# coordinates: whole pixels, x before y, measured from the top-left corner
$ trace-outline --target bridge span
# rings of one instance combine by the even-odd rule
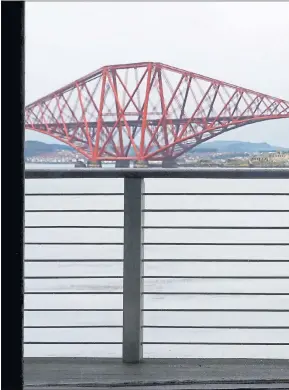
[[[118,161],[120,166],[130,159],[143,163],[148,160],[161,160],[170,163],[196,146],[221,134],[254,123],[276,119],[289,118],[289,101],[274,97],[248,89],[160,63],[145,62],[139,63],[105,66],[26,106],[25,113],[25,130],[32,130],[48,135],[74,148],[92,163],[108,160]]]

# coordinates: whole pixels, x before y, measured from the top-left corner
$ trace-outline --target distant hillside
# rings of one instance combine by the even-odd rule
[[[267,152],[279,150],[289,150],[289,148],[284,148],[271,145],[267,143],[256,143],[236,141],[212,141],[210,142],[206,142],[198,146],[188,153],[193,153],[200,152],[204,153],[208,152],[231,153],[242,153]],[[42,155],[40,154],[54,153],[60,150],[74,150],[71,147],[64,144],[48,144],[43,142],[35,141],[26,141],[25,146],[24,153],[25,157],[32,157]],[[129,155],[134,157],[135,153],[131,148]]]
[[[32,157],[42,155],[40,154],[54,153],[60,150],[73,150],[71,147],[64,144],[48,144],[43,142],[35,141],[26,141],[25,143],[24,152],[24,156],[27,157]]]
[[[247,153],[262,152],[267,152],[279,150],[288,150],[288,148],[273,146],[267,143],[257,143],[237,141],[212,141],[210,142],[206,142],[196,147],[193,151],[201,151],[204,149],[214,149],[222,153],[228,152],[231,153],[242,153],[249,152]]]

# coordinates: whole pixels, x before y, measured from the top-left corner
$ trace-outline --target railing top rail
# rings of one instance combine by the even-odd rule
[[[178,168],[168,169],[164,169],[152,168],[148,169],[144,168],[136,169],[127,168],[121,169],[117,168],[109,169],[102,169],[88,168],[80,169],[59,169],[55,170],[45,169],[33,169],[25,170],[25,179],[46,179],[69,178],[169,178],[222,179],[289,179],[289,168],[223,168],[219,169],[213,168],[202,168],[182,169]]]

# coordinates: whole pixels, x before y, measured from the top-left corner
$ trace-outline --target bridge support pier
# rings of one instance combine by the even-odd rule
[[[86,168],[86,164],[82,161],[81,160],[77,160],[74,166],[76,168]]]
[[[148,168],[149,166],[148,161],[144,160],[136,160],[134,163],[134,168]]]
[[[130,160],[116,160],[115,167],[116,168],[129,168],[130,166]]]
[[[87,163],[87,168],[102,168],[102,164],[101,161],[92,161],[88,160]]]
[[[178,165],[175,159],[171,158],[165,158],[162,162],[162,168],[178,168]]]

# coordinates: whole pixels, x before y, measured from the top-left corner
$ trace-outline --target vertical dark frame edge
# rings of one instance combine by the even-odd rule
[[[2,89],[2,121],[1,125],[2,131],[2,201],[2,259],[1,264],[2,272],[2,370],[1,375],[2,389],[21,389],[23,385],[23,301],[23,241],[24,233],[23,229],[24,211],[24,97],[25,92],[24,83],[24,33],[25,3],[20,1],[10,2],[1,2],[1,21],[2,65],[1,69]]]

